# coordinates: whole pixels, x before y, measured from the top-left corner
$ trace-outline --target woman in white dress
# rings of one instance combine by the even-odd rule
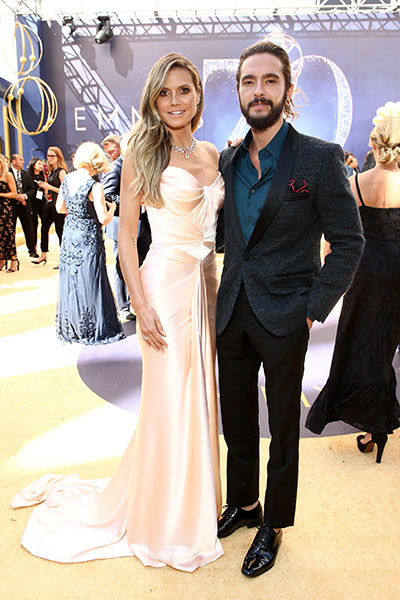
[[[218,151],[210,143],[194,140],[193,134],[199,122],[203,105],[203,93],[199,74],[191,62],[178,54],[169,54],[160,59],[151,69],[142,96],[141,119],[133,131],[122,172],[119,235],[120,260],[136,316],[143,357],[142,396],[137,429],[116,472],[106,487],[99,482],[53,482],[55,491],[50,495],[39,485],[28,488],[14,500],[14,506],[47,500],[32,513],[22,543],[33,554],[62,562],[75,562],[97,558],[136,555],[146,566],[169,566],[190,572],[224,554],[217,536],[217,521],[221,508],[217,404],[215,372],[215,339],[214,322],[218,282],[214,249],[217,217],[223,202],[223,180],[218,171]],[[152,244],[142,267],[138,269],[136,234],[141,202],[145,204],[152,232]]]

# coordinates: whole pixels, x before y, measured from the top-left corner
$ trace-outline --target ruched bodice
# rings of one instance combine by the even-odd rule
[[[152,240],[154,245],[164,245],[178,249],[196,258],[203,259],[208,256],[215,242],[217,214],[223,203],[224,188],[223,177],[219,174],[211,185],[203,186],[196,177],[186,170],[175,166],[170,166],[165,169],[161,179],[160,190],[165,204],[160,210],[146,204],[152,233]]]

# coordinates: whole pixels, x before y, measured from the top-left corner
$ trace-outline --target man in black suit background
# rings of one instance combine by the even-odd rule
[[[10,171],[13,175],[16,182],[17,190],[17,196],[15,200],[12,200],[13,212],[13,221],[14,231],[16,227],[17,218],[19,218],[22,226],[29,254],[29,256],[36,258],[39,256],[35,249],[35,242],[33,232],[32,213],[31,200],[34,196],[35,192],[33,181],[29,173],[23,169],[24,165],[24,160],[21,154],[12,154],[11,161]]]
[[[222,423],[228,450],[227,475],[227,508],[219,521],[218,535],[223,538],[242,526],[261,526],[244,559],[242,573],[251,577],[262,574],[274,565],[282,537],[282,528],[293,525],[297,490],[301,383],[310,329],[314,320],[323,321],[350,284],[362,253],[363,239],[357,206],[349,186],[341,146],[297,133],[283,118],[294,116],[292,100],[293,89],[289,57],[284,49],[270,42],[260,42],[242,51],[237,74],[237,86],[241,110],[251,128],[238,148],[228,148],[221,153],[220,168],[225,180],[225,257],[217,308],[217,337]],[[258,373],[262,363],[265,373],[267,402],[271,437],[267,487],[263,512],[259,500],[259,460]],[[330,243],[331,251],[321,269],[320,244],[322,233]]]

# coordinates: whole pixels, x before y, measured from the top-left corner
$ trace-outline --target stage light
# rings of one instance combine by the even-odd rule
[[[74,22],[74,20],[72,16],[63,16],[62,23],[62,27],[66,28],[67,27],[69,28],[69,32],[68,35],[72,35],[75,31],[77,29],[77,25]]]
[[[113,36],[113,32],[111,28],[110,21],[110,16],[98,16],[99,23],[97,25],[97,32],[95,38],[95,43],[101,44],[109,40]]]

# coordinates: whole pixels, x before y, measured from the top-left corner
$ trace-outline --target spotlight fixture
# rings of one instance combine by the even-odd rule
[[[109,40],[113,36],[113,32],[111,28],[110,21],[110,16],[98,16],[99,23],[97,25],[97,32],[95,37],[95,41],[97,44],[101,44]]]
[[[63,16],[62,23],[62,27],[68,27],[69,29],[69,34],[67,35],[72,35],[75,31],[77,29],[77,25],[74,22],[74,20],[72,16]]]

